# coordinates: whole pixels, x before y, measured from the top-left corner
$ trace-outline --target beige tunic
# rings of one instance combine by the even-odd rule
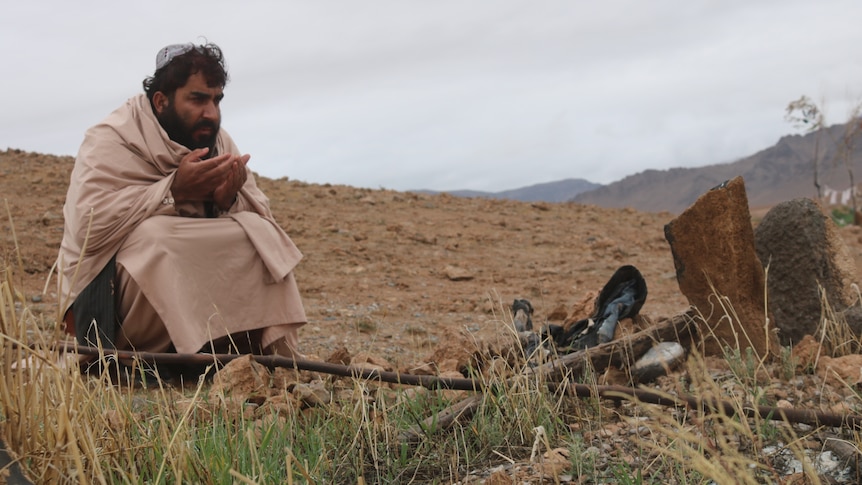
[[[267,198],[257,187],[251,172],[229,212],[216,218],[205,218],[203,203],[165,204],[178,162],[191,150],[170,140],[155,118],[147,98],[142,94],[131,99],[102,122],[88,130],[75,162],[64,208],[65,227],[58,260],[63,308],[69,308],[76,296],[116,254],[118,272],[125,271],[160,318],[178,352],[196,352],[213,338],[280,325],[294,330],[307,321],[292,271],[303,255],[272,217]],[[136,315],[133,295],[122,295],[121,313],[125,316],[123,326],[150,327],[156,333],[160,324],[144,312]],[[232,139],[221,129],[215,152],[240,154]]]

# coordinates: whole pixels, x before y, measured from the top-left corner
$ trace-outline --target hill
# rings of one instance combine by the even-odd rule
[[[459,197],[473,197],[497,199],[506,199],[530,202],[564,202],[570,200],[581,193],[599,188],[601,184],[596,184],[583,179],[566,179],[558,181],[536,184],[520,188],[496,192],[489,192],[470,190],[456,190],[442,192]],[[430,194],[441,193],[436,191],[420,190],[415,192]]]
[[[607,185],[598,184],[582,179],[568,179],[497,192],[488,192],[469,190],[456,190],[441,192],[459,197],[514,200],[530,202],[561,202],[570,201],[609,208],[636,208],[641,211],[680,213],[709,189],[737,176],[743,176],[752,211],[762,212],[779,202],[801,197],[817,198],[817,190],[814,184],[814,158],[818,153],[821,196],[827,195],[831,191],[844,191],[850,187],[850,175],[844,159],[850,162],[855,180],[862,178],[862,144],[845,146],[842,141],[848,125],[839,124],[807,135],[791,135],[780,138],[775,145],[733,162],[690,168],[675,168],[664,170],[648,169]],[[416,193],[429,194],[442,193],[428,190],[417,190]]]
[[[820,172],[821,186],[839,190],[850,187],[848,171],[844,164],[843,155],[847,154],[857,178],[862,176],[862,147],[858,143],[847,150],[842,149],[842,138],[847,125],[836,125],[815,133],[782,137],[775,145],[734,162],[694,168],[677,168],[666,170],[647,170],[594,190],[577,194],[572,201],[611,208],[636,207],[640,210],[653,212],[664,211],[679,213],[692,204],[699,195],[727,180],[737,176],[744,178],[750,205],[753,209],[770,207],[779,202],[801,197],[817,197],[814,181],[814,154],[819,151],[821,163]]]

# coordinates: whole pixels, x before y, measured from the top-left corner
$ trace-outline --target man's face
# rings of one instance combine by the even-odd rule
[[[204,76],[199,72],[191,75],[185,85],[177,89],[172,97],[162,96],[156,103],[156,116],[162,126],[172,140],[191,149],[213,147],[220,127],[220,110],[219,105],[224,95],[222,87],[208,87]]]

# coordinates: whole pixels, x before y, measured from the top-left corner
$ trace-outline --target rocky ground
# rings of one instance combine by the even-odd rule
[[[302,352],[326,358],[341,347],[352,355],[365,352],[385,359],[397,368],[409,368],[453,341],[494,339],[512,321],[507,310],[515,298],[529,298],[535,309],[534,321],[539,325],[564,318],[602,287],[621,265],[635,265],[645,278],[649,293],[641,313],[654,319],[681,314],[689,305],[677,286],[671,252],[664,236],[664,226],[676,216],[669,213],[644,213],[633,209],[613,210],[570,203],[530,203],[362,189],[345,186],[308,184],[286,178],[275,180],[259,178],[258,183],[270,199],[274,214],[305,256],[295,272],[310,323],[301,331]],[[23,269],[14,271],[15,288],[30,302],[31,308],[49,324],[57,319],[56,278],[49,278],[63,231],[62,207],[73,159],[11,150],[0,152],[0,197],[4,202],[0,226],[0,253],[6,266]],[[858,265],[862,263],[862,229],[850,226],[840,231]],[[824,399],[800,395],[795,402],[801,404]],[[610,432],[628,433],[626,426]]]
[[[632,210],[611,210],[568,203],[528,203],[498,200],[470,199],[328,185],[314,185],[287,179],[270,180],[262,178],[257,182],[269,197],[274,214],[305,256],[295,272],[310,322],[301,332],[303,351],[323,356],[342,345],[352,352],[371,351],[399,363],[415,360],[453,333],[466,330],[481,340],[499,331],[514,298],[529,298],[535,309],[535,320],[540,324],[558,308],[568,309],[601,288],[620,265],[635,265],[646,279],[649,293],[643,314],[670,317],[688,306],[677,287],[672,259],[662,228],[674,215],[643,213]],[[42,299],[34,308],[50,320],[56,316],[56,278],[51,279],[43,293],[62,235],[62,208],[73,159],[8,150],[0,153],[0,198],[4,199],[1,254],[7,264],[16,264],[16,243],[25,269],[17,286],[30,299]],[[862,254],[862,245],[857,241],[857,253]]]

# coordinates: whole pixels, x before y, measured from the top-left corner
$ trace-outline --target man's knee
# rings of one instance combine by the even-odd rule
[[[158,244],[164,241],[166,230],[164,220],[167,216],[153,216],[142,221],[130,232],[127,241],[134,241],[135,244],[141,244],[145,245]]]

